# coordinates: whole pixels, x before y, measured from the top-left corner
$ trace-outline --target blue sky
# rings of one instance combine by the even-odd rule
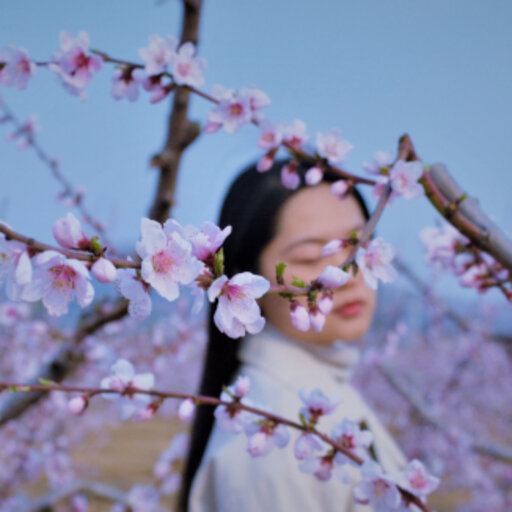
[[[478,196],[483,207],[507,230],[512,216],[509,140],[512,114],[511,3],[504,0],[438,0],[420,1],[402,0],[349,2],[285,0],[206,0],[201,25],[200,54],[207,59],[206,89],[217,83],[233,87],[255,85],[267,92],[273,102],[265,114],[280,124],[303,118],[311,134],[337,126],[355,147],[344,167],[356,173],[377,149],[394,152],[399,135],[409,132],[424,163],[444,162],[467,191]],[[149,166],[150,157],[163,146],[169,102],[151,105],[144,93],[136,104],[114,100],[110,94],[112,68],[105,66],[89,86],[86,103],[68,94],[50,72],[40,68],[26,91],[1,88],[0,94],[21,119],[36,112],[42,129],[39,139],[50,155],[58,157],[63,172],[75,183],[86,186],[88,206],[110,226],[111,236],[117,244],[130,247],[139,236],[139,219],[146,214],[158,176]],[[58,32],[64,28],[74,34],[87,29],[93,46],[125,59],[140,60],[137,49],[146,46],[148,34],[178,34],[181,11],[179,0],[169,0],[161,5],[151,1],[119,0],[48,0],[2,0],[1,43],[25,47],[36,60],[47,60],[58,48]],[[261,154],[256,145],[258,130],[249,125],[234,135],[220,133],[202,136],[185,155],[179,180],[176,215],[181,222],[195,224],[215,219],[225,188],[241,167]],[[51,225],[68,210],[53,200],[60,188],[30,150],[21,151],[5,139],[9,127],[0,124],[0,215],[19,231],[52,243]],[[438,215],[425,200],[395,202],[387,211],[378,232],[396,246],[398,252],[423,275],[427,275],[417,234],[423,226],[432,225]],[[201,98],[192,99],[191,118],[203,121],[210,106]]]

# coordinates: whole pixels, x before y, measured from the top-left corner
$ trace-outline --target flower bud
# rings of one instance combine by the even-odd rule
[[[309,315],[307,309],[298,302],[294,301],[291,305],[291,309],[290,313],[293,326],[299,330],[304,331],[308,331],[310,327],[310,320]]]
[[[192,399],[189,398],[182,401],[178,409],[178,416],[180,420],[186,422],[190,421],[195,412],[196,406]]]
[[[317,305],[319,309],[324,315],[328,315],[331,311],[333,306],[333,298],[332,294],[328,293],[330,294],[325,294],[320,298],[322,299],[318,300]]]
[[[85,249],[89,247],[89,241],[83,233],[79,221],[70,211],[67,216],[56,221],[52,228],[52,232],[56,240],[63,248],[70,249]]]
[[[348,281],[350,277],[349,273],[344,271],[340,268],[332,265],[328,265],[316,280],[316,281],[322,285],[326,288],[335,288],[339,287],[343,285]]]
[[[250,381],[249,377],[243,376],[239,376],[236,381],[234,385],[234,393],[237,397],[242,398],[248,394],[250,390]]]
[[[92,265],[91,272],[98,281],[102,283],[108,283],[112,282],[116,279],[117,273],[117,269],[108,259],[104,258],[100,258]]]
[[[88,398],[85,394],[71,399],[68,403],[68,411],[76,415],[80,415],[84,412],[88,405]]]
[[[324,314],[320,310],[317,306],[313,306],[310,310],[309,315],[310,324],[311,328],[314,332],[321,332],[325,323],[326,318]]]
[[[322,180],[323,176],[323,172],[321,168],[317,166],[314,166],[307,171],[305,175],[305,180],[306,184],[311,186],[317,184]]]

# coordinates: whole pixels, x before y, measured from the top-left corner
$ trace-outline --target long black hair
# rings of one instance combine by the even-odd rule
[[[254,164],[245,169],[234,181],[225,198],[220,214],[219,225],[220,229],[231,224],[233,231],[224,243],[225,274],[229,277],[241,271],[259,272],[258,261],[261,253],[275,235],[279,214],[284,203],[298,191],[306,186],[304,179],[305,171],[309,168],[304,164],[300,164],[298,168],[300,184],[296,190],[285,188],[281,182],[281,170],[288,161],[278,161],[266,173],[258,173]],[[217,329],[213,321],[214,307],[210,307],[209,316],[209,337],[199,394],[211,396],[219,396],[223,387],[229,385],[240,365],[238,354],[242,339],[230,339]],[[191,433],[191,445],[184,471],[178,510],[182,512],[187,512],[189,495],[193,479],[202,459],[214,422],[213,410],[212,406],[200,405],[197,409]],[[352,188],[351,193],[357,201],[365,218],[369,219],[369,211],[363,198],[357,189]],[[332,183],[340,179],[339,175],[331,171],[326,171],[323,178],[323,182]]]

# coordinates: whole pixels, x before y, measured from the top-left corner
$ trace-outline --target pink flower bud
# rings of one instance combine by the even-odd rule
[[[336,196],[340,199],[343,199],[346,195],[350,187],[350,184],[346,181],[348,180],[340,180],[335,182],[331,185],[331,186],[330,190],[332,195]]]
[[[281,173],[281,180],[283,184],[286,188],[294,190],[298,188],[300,184],[300,178],[296,168],[296,164],[292,162],[283,166]]]
[[[291,305],[291,309],[290,313],[293,326],[299,330],[304,331],[309,330],[310,326],[310,320],[309,315],[307,309],[298,302],[294,301]]]
[[[86,395],[82,395],[71,399],[68,403],[68,411],[76,415],[80,415],[84,412],[88,405],[88,399]]]
[[[108,283],[112,282],[116,279],[117,273],[117,269],[108,259],[104,258],[99,258],[93,265],[91,269],[92,274],[99,282],[104,283]]]
[[[274,157],[273,152],[266,153],[258,162],[257,166],[257,170],[260,172],[264,172],[269,170],[272,166],[274,162]]]
[[[242,398],[248,394],[250,390],[250,381],[249,377],[243,376],[239,376],[236,381],[234,385],[234,393],[237,397]]]
[[[309,315],[310,324],[311,328],[314,332],[321,332],[325,323],[326,316],[323,314],[317,306],[313,306],[310,310]]]
[[[56,240],[63,248],[72,249],[87,249],[90,243],[86,236],[83,234],[79,220],[71,213],[68,213],[66,217],[58,220],[52,227],[52,232]]]
[[[349,273],[344,271],[340,268],[332,265],[328,265],[316,280],[316,281],[322,285],[326,288],[336,288],[344,285],[348,281],[350,277]]]
[[[317,303],[317,305],[319,309],[324,315],[328,315],[331,311],[333,306],[333,298],[332,294],[326,294],[321,297],[321,298]]]
[[[322,248],[322,255],[323,257],[327,257],[337,253],[340,252],[343,247],[343,242],[339,239],[334,239],[325,244]]]
[[[178,416],[180,420],[186,422],[190,421],[194,414],[196,407],[195,402],[189,398],[182,401],[178,409]]]
[[[321,168],[317,166],[314,166],[307,171],[305,175],[305,180],[306,184],[311,186],[317,184],[322,180],[323,176],[323,172]]]

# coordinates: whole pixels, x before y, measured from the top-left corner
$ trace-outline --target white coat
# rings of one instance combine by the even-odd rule
[[[321,482],[312,475],[302,473],[293,452],[293,442],[299,435],[298,431],[292,431],[290,444],[283,449],[275,448],[266,456],[254,458],[247,453],[247,439],[245,435],[222,432],[214,425],[206,450],[192,485],[189,503],[189,512],[276,512],[284,511],[303,512],[369,512],[371,507],[354,503],[352,491],[360,472],[355,468],[348,469],[354,481],[350,484],[343,484],[333,476],[328,482]],[[288,419],[297,420],[299,410],[303,405],[298,393],[301,388],[308,393],[317,387],[327,395],[339,397],[342,401],[334,413],[319,420],[318,428],[329,435],[333,426],[345,418],[355,421],[364,421],[374,436],[373,448],[379,462],[386,471],[393,472],[405,467],[406,459],[389,434],[359,394],[349,383],[352,368],[358,359],[358,350],[340,342],[332,347],[311,347],[286,337],[272,326],[268,325],[260,334],[247,337],[243,342],[240,354],[242,365],[237,375],[249,376],[251,383],[249,397],[252,403],[264,405],[273,412]]]

